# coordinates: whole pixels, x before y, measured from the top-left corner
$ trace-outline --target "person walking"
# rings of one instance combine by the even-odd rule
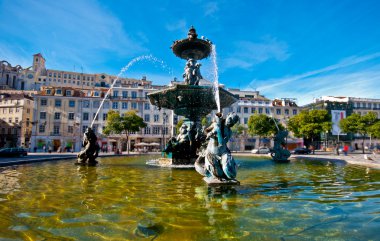
[[[345,156],[347,156],[347,154],[349,150],[349,149],[348,145],[344,145],[343,151]]]

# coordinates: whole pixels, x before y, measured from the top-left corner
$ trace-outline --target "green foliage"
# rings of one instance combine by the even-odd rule
[[[370,112],[363,116],[357,113],[354,113],[346,118],[341,120],[339,123],[339,125],[343,132],[350,133],[348,132],[355,133],[359,133],[363,138],[362,146],[364,146],[364,142],[366,135],[374,133],[373,134],[375,137],[378,133],[379,127],[378,123],[377,116],[374,112]],[[364,147],[363,149],[363,155],[364,153]]]
[[[374,112],[370,112],[363,116],[362,116],[356,113],[354,113],[346,118],[341,120],[339,124],[339,125],[342,130],[342,131],[347,133],[349,132],[354,133],[358,133],[364,136],[370,133],[371,131],[371,126],[375,124],[377,121],[377,117],[375,113]]]
[[[125,113],[124,116],[120,116],[119,112],[113,111],[109,111],[107,115],[106,125],[104,130],[103,131],[104,135],[116,134],[120,134],[125,133],[127,138],[127,144],[128,142],[129,132],[136,132],[140,130],[140,128],[142,128],[146,127],[146,124],[141,117],[137,115],[136,111],[132,110]],[[129,152],[129,147],[128,150]]]
[[[201,123],[202,126],[206,126],[207,127],[211,125],[211,123],[209,122],[207,117],[206,116],[202,118]]]
[[[313,139],[317,136],[322,132],[330,131],[332,127],[331,116],[329,115],[327,110],[306,110],[299,113],[299,114],[290,118],[288,124],[288,129],[293,132],[294,136],[299,137],[304,137]]]
[[[179,133],[180,128],[184,122],[184,119],[180,119],[182,120],[179,120],[176,126],[176,133]]]
[[[373,125],[369,127],[369,134],[373,135],[371,136],[375,138],[380,138],[380,120],[377,120]]]
[[[231,129],[233,136],[239,136],[243,134],[246,129],[242,124],[235,124]]]
[[[251,116],[250,117],[248,121],[248,133],[252,135],[256,135],[261,137],[265,136],[269,136],[273,134],[277,133],[278,130],[275,123],[275,120],[263,114],[255,114]],[[280,129],[284,129],[282,125],[278,124],[276,120],[277,125]]]

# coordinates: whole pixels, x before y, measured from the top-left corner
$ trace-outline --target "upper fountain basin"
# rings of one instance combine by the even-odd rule
[[[217,105],[214,98],[214,90],[212,86],[204,86],[184,85],[178,84],[162,90],[156,91],[148,94],[149,99],[152,105],[158,106],[160,108],[164,108],[168,109],[173,110],[175,114],[183,116],[190,118],[194,117],[195,118],[205,116],[213,110],[217,110]],[[236,97],[225,89],[219,87],[220,103],[222,109],[231,105],[237,101]]]
[[[172,49],[174,54],[179,57],[186,60],[191,58],[196,60],[200,60],[204,58],[206,58],[210,55],[212,46],[211,42],[206,40],[196,38],[194,39],[187,39],[189,38],[175,41],[171,47]]]

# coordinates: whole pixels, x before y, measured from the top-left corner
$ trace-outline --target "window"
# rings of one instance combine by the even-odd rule
[[[69,113],[68,114],[68,119],[70,120],[74,120],[74,114],[75,113],[71,112]]]
[[[144,117],[144,121],[146,122],[150,122],[150,115],[149,114],[145,114]]]
[[[113,102],[112,105],[112,109],[118,109],[118,102]]]
[[[241,106],[237,107],[237,113],[241,113],[241,107],[239,107]]]
[[[103,109],[109,109],[109,102],[104,102],[103,105]]]
[[[61,100],[55,100],[55,107],[61,107]]]
[[[248,122],[248,118],[244,118],[244,124],[247,124]]]
[[[19,121],[18,117],[15,117],[15,123],[18,123]]]
[[[46,92],[47,95],[51,95],[51,89],[47,89]]]
[[[128,102],[122,102],[122,109],[128,109]]]
[[[258,113],[261,114],[263,113],[263,108],[258,108]]]
[[[90,108],[90,102],[88,100],[84,100],[82,105],[84,109],[85,108]]]
[[[113,97],[118,97],[118,91],[113,91]]]
[[[73,100],[69,100],[69,107],[72,107],[70,108],[75,107],[75,101]]]
[[[103,121],[106,121],[107,117],[107,114],[105,113],[103,113]]]
[[[68,133],[73,133],[74,131],[74,130],[73,126],[68,126]]]
[[[277,115],[281,115],[281,109],[276,109],[276,113]]]
[[[45,125],[41,124],[40,126],[39,124],[39,131],[40,133],[44,133],[45,131]]]
[[[59,120],[61,116],[61,113],[59,112],[55,112],[54,114],[54,118],[55,120]]]
[[[154,116],[154,122],[159,122],[159,116],[160,115],[156,114]]]
[[[128,98],[128,91],[122,91],[122,97],[124,98]]]
[[[289,115],[289,109],[285,109],[285,115]]]
[[[131,105],[132,109],[137,109],[137,103],[136,102],[132,102]]]
[[[83,119],[84,121],[88,121],[89,119],[89,113],[85,112],[84,114],[83,112]]]
[[[270,115],[268,114],[270,114],[270,109],[268,108],[266,108],[266,114]]]
[[[155,135],[160,134],[160,128],[156,126],[154,127],[153,128],[153,134],[157,134]]]
[[[66,90],[66,96],[71,96],[72,94],[71,90]]]
[[[40,119],[46,119],[46,112],[40,112]]]
[[[256,109],[255,107],[251,107],[251,113],[255,113]]]
[[[99,115],[97,115],[95,114],[97,113],[93,113],[93,119],[98,120]],[[96,119],[95,117],[96,116]]]
[[[99,97],[99,92],[97,91],[95,91],[94,94],[95,97]]]
[[[83,127],[82,125],[82,132],[85,133],[86,129],[87,131],[88,126],[84,125]]]
[[[144,103],[144,109],[146,110],[150,110],[150,104],[148,103]]]
[[[146,127],[145,129],[144,127],[144,134],[151,134],[151,128],[150,127]]]
[[[248,107],[244,107],[244,113],[248,113]]]
[[[60,126],[58,125],[54,125],[53,132],[54,135],[59,135],[60,133]]]
[[[57,95],[62,95],[62,90],[61,89],[57,89],[56,92]]]
[[[100,104],[100,101],[94,101],[93,104],[94,109],[95,108],[99,108]]]
[[[297,109],[293,109],[293,115],[297,115]]]
[[[135,99],[137,98],[137,92],[136,91],[132,91],[131,95],[132,93],[132,98]]]

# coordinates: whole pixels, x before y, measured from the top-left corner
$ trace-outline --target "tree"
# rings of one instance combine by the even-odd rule
[[[261,137],[265,137],[269,136],[278,132],[278,128],[281,129],[279,130],[284,129],[282,125],[281,125],[275,120],[263,114],[253,114],[255,115],[251,115],[248,121],[248,133],[252,135],[256,135],[259,136],[259,147],[261,144]],[[277,129],[276,125],[276,123],[278,127]]]
[[[368,112],[366,115],[362,116],[358,113],[354,113],[346,118],[341,120],[339,123],[339,125],[343,132],[346,132],[357,133],[361,135],[363,139],[362,140],[362,150],[364,155],[364,142],[367,135],[374,131],[376,131],[376,127],[372,127],[377,121],[377,117],[375,113],[373,112]]]
[[[369,128],[369,135],[370,133],[372,137],[376,138],[380,138],[380,120],[378,120],[370,127]]]
[[[231,149],[232,151],[235,150],[237,141],[244,133],[246,130],[246,128],[241,124],[235,124],[231,129],[232,132],[233,142],[231,142]]]
[[[331,116],[329,115],[327,110],[305,110],[294,116],[289,119],[288,125],[288,129],[293,132],[295,137],[303,137],[311,140],[312,144],[316,137],[320,135],[320,133],[324,133],[330,131],[332,127]]]
[[[113,111],[109,111],[107,115],[106,125],[104,130],[103,131],[104,134],[108,135],[112,133],[115,134],[120,134],[125,133],[126,135],[127,147],[127,151],[129,154],[129,133],[132,132],[136,132],[140,130],[140,128],[142,128],[146,127],[146,124],[141,117],[137,115],[136,111],[132,110],[125,113],[124,116],[120,116],[119,112]]]

